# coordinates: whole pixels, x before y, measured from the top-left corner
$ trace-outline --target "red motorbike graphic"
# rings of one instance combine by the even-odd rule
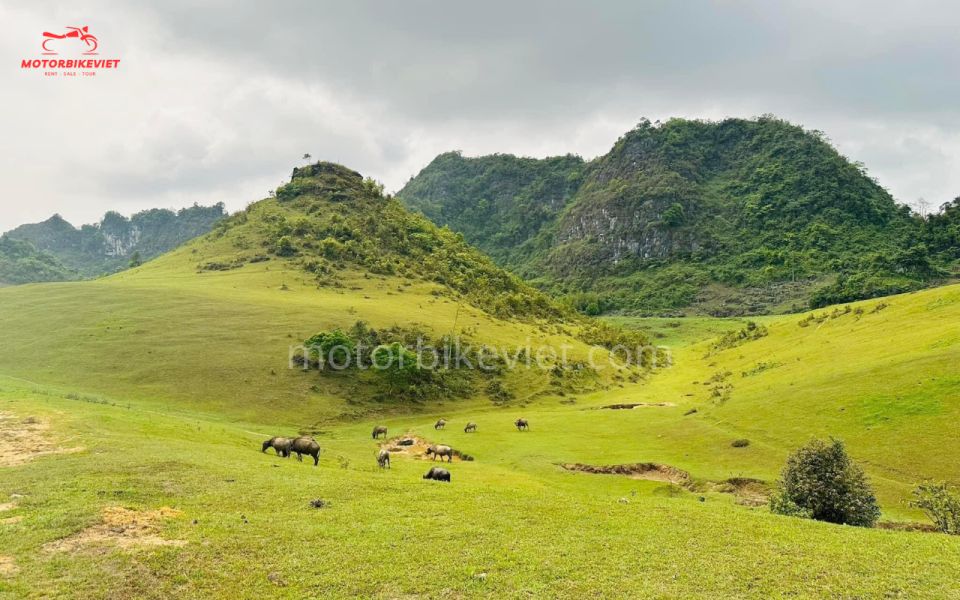
[[[67,32],[63,34],[56,34],[48,32],[43,33],[44,40],[42,44],[42,47],[46,54],[58,54],[48,46],[49,43],[55,40],[70,38],[77,38],[86,44],[87,50],[82,54],[96,54],[96,50],[98,46],[98,41],[96,37],[88,32],[88,26],[81,27],[67,27]]]

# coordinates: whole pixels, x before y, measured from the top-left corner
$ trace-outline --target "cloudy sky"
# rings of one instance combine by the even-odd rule
[[[287,177],[303,153],[346,164],[397,189],[440,152],[457,148],[470,155],[500,152],[539,156],[573,152],[588,158],[601,154],[641,118],[753,116],[769,112],[825,133],[851,159],[861,161],[900,202],[914,203],[921,196],[935,206],[960,194],[960,40],[957,36],[960,8],[955,2],[818,1],[506,1],[462,2],[418,0],[265,2],[61,2],[0,0],[0,134],[2,138],[0,231],[59,213],[76,224],[96,221],[103,212],[224,202],[232,211],[262,197]],[[41,58],[42,31],[58,31],[86,24],[99,40],[99,58],[121,58],[120,69],[90,78],[52,78],[19,67],[23,58]]]

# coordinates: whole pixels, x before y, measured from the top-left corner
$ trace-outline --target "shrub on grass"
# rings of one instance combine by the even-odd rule
[[[304,342],[310,354],[310,359],[315,358],[322,365],[328,365],[340,369],[353,366],[352,362],[356,344],[349,336],[339,329],[328,332],[319,332]]]
[[[960,494],[950,489],[946,483],[925,483],[918,486],[913,492],[915,498],[910,505],[923,510],[941,532],[953,535],[960,535]]]
[[[738,439],[731,443],[732,447],[737,448],[741,448],[749,446],[750,442],[748,439]]]
[[[289,236],[282,236],[276,241],[275,253],[279,256],[288,257],[296,254],[296,248],[293,242]]]
[[[795,451],[788,459],[779,481],[778,490],[771,499],[770,507],[773,512],[797,516],[803,516],[832,523],[871,527],[880,516],[880,510],[873,492],[862,469],[849,457],[842,442],[838,440],[832,440],[828,443],[821,440],[813,440],[805,446]]]

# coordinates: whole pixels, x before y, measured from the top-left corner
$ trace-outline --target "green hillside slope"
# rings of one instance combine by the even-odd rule
[[[953,442],[960,410],[960,337],[950,325],[960,321],[960,286],[949,286],[801,314],[745,320],[618,319],[619,325],[648,329],[672,346],[672,364],[654,369],[585,369],[590,357],[605,365],[610,355],[584,343],[612,333],[570,316],[449,232],[407,212],[370,182],[344,167],[322,163],[296,170],[290,184],[191,243],[141,266],[100,280],[0,288],[0,597],[305,597],[500,596],[569,597],[948,597],[955,592],[960,538],[933,533],[838,526],[770,514],[763,501],[790,451],[814,436],[842,438],[875,487],[886,527],[917,527],[927,519],[908,504],[914,484],[929,479],[960,483],[960,451]],[[357,320],[386,336],[420,332],[437,339],[453,332],[492,345],[566,347],[577,369],[502,369],[435,397],[384,396],[369,373],[289,369],[290,349],[318,332],[355,332]],[[422,480],[434,461],[396,442],[405,435],[449,445],[474,459],[447,463],[451,484]],[[319,466],[260,452],[263,439],[304,432],[314,435],[323,450]],[[619,475],[582,472],[650,462],[657,468]],[[380,470],[374,460],[380,445],[393,450],[390,470]],[[388,440],[371,441],[371,428],[388,426]],[[531,426],[521,433],[512,423],[522,416]]]
[[[765,319],[766,336],[737,344],[734,337],[712,337],[722,321],[695,324],[690,335],[712,336],[676,349],[673,365],[643,384],[578,395],[575,405],[548,398],[498,407],[482,399],[435,405],[416,415],[394,415],[388,406],[317,425],[316,410],[351,406],[338,398],[292,393],[288,378],[271,374],[271,349],[294,319],[321,308],[337,316],[348,301],[374,318],[394,318],[380,303],[327,295],[307,286],[280,293],[276,282],[296,272],[275,270],[175,276],[171,265],[192,255],[189,249],[149,277],[135,272],[97,282],[0,289],[5,325],[13,312],[6,300],[42,288],[51,296],[73,296],[71,310],[115,297],[67,338],[48,341],[71,351],[46,355],[44,314],[68,305],[50,304],[17,320],[16,329],[34,332],[36,345],[14,336],[12,349],[4,345],[2,369],[71,383],[54,387],[0,376],[0,427],[4,434],[44,426],[43,445],[25,447],[23,462],[0,464],[0,498],[11,498],[0,516],[0,597],[119,594],[141,597],[246,595],[352,597],[512,595],[519,590],[534,596],[802,597],[859,596],[951,597],[960,555],[960,539],[938,534],[860,529],[776,516],[725,490],[723,482],[756,479],[770,484],[788,451],[815,434],[843,437],[878,491],[887,520],[923,518],[905,504],[914,483],[930,478],[960,482],[954,437],[960,402],[960,384],[954,374],[960,339],[941,325],[960,319],[960,288],[952,286],[824,312]],[[377,469],[369,428],[386,423],[392,436],[408,434],[453,445],[476,459],[451,464],[452,484],[433,484],[420,478],[433,463],[421,457],[395,453],[390,470]],[[319,467],[259,453],[262,439],[299,430],[313,431],[324,450]],[[612,465],[654,462],[690,473],[692,483],[567,472],[560,464]],[[482,330],[513,336],[515,326],[480,320]],[[531,421],[531,431],[518,433],[511,422],[520,415]],[[297,551],[276,552],[276,540],[296,540]],[[613,403],[648,403],[631,410],[603,410]],[[215,336],[227,344],[217,348],[190,341]],[[383,302],[391,298],[373,286],[362,291]],[[442,303],[434,308],[438,320],[454,316]],[[127,346],[139,336],[154,340],[153,346]],[[233,400],[214,407],[208,400],[235,393]],[[480,424],[477,434],[460,431],[467,420]],[[445,431],[433,430],[439,415],[451,421]],[[730,446],[738,437],[751,440],[745,449]],[[3,461],[21,456],[4,446]],[[147,524],[124,529],[123,518]],[[161,296],[180,288],[168,304]]]
[[[607,154],[585,165],[571,158],[539,161],[499,155],[474,159],[442,154],[397,194],[410,206],[421,209],[427,216],[460,232],[482,248],[499,247],[492,255],[506,267],[569,299],[587,313],[620,310],[667,312],[685,310],[718,315],[753,314],[829,304],[916,289],[944,276],[943,261],[929,250],[921,221],[895,202],[862,168],[840,155],[819,132],[811,132],[771,117],[710,122],[673,119],[660,125],[645,121],[622,137]]]
[[[291,352],[317,333],[355,330],[357,324],[379,332],[383,342],[402,341],[410,346],[418,336],[439,347],[444,336],[455,335],[466,345],[484,344],[513,351],[526,346],[570,347],[571,360],[584,360],[597,330],[567,316],[541,293],[500,269],[456,235],[406,211],[397,201],[382,196],[376,185],[344,167],[323,163],[296,170],[290,184],[279,188],[276,199],[266,199],[221,222],[213,232],[140,267],[95,281],[5,289],[0,307],[5,343],[0,353],[0,373],[107,393],[129,393],[137,397],[172,399],[197,408],[257,415],[268,409],[279,418],[302,422],[385,409],[410,410],[411,404],[399,392],[388,395],[370,373],[290,369]],[[469,398],[520,401],[577,387],[538,368],[506,373],[500,367],[494,372],[425,382],[434,402]],[[583,386],[609,386],[612,373],[584,377]],[[639,377],[640,372],[625,372],[623,377]]]

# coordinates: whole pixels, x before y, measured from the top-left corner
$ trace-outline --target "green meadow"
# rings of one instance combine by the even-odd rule
[[[638,383],[611,383],[585,394],[516,399],[499,407],[480,397],[413,406],[361,402],[343,392],[315,391],[321,375],[287,368],[288,346],[312,332],[362,317],[381,325],[429,318],[439,324],[453,321],[457,307],[413,286],[401,296],[390,279],[368,281],[360,294],[318,290],[290,270],[253,264],[228,273],[197,274],[182,268],[190,247],[143,267],[101,281],[6,288],[0,292],[4,342],[0,356],[0,411],[10,432],[25,420],[44,424],[51,449],[1,469],[0,499],[12,498],[1,516],[0,543],[8,564],[0,585],[4,597],[167,597],[171,595],[258,597],[469,597],[473,596],[598,597],[955,597],[960,540],[941,534],[843,527],[769,514],[714,485],[734,477],[774,482],[787,453],[813,435],[842,437],[870,475],[888,521],[924,521],[907,503],[913,484],[929,478],[957,481],[956,425],[960,402],[955,366],[960,355],[960,336],[948,326],[960,317],[960,288],[948,287],[803,314],[763,320],[769,335],[726,348],[715,348],[719,323],[678,326],[671,366],[657,369]],[[450,465],[452,484],[424,481],[429,460],[397,453],[390,470],[378,470],[370,430],[378,422],[388,425],[391,437],[408,434],[451,445],[476,459]],[[142,512],[173,509],[147,527],[158,543],[129,542],[122,529],[78,544],[115,506]],[[561,463],[599,465],[652,462],[689,472],[690,484],[566,471]],[[259,452],[266,437],[312,430],[324,450],[319,467]],[[504,322],[462,306],[460,318],[499,342],[546,334],[534,325]],[[729,391],[716,398],[710,379],[719,372]],[[520,415],[531,421],[530,432],[517,432],[511,422]],[[617,403],[664,404],[623,410],[600,408]],[[444,432],[431,427],[440,415],[451,421]],[[462,433],[467,420],[478,422],[478,433]],[[745,449],[729,445],[738,437],[751,440]]]
[[[0,288],[0,598],[316,597],[323,598],[485,597],[882,597],[959,598],[960,538],[930,532],[926,517],[908,504],[915,485],[926,480],[960,482],[959,415],[960,285],[757,320],[607,318],[617,328],[640,331],[666,351],[655,367],[623,367],[609,351],[588,344],[592,323],[569,314],[495,267],[455,235],[402,212],[366,184],[355,183],[365,202],[391,216],[378,219],[310,199],[260,202],[222,228],[144,265],[95,281],[28,285]],[[455,335],[496,347],[565,348],[573,364],[595,360],[594,369],[518,368],[497,372],[495,384],[455,389],[439,397],[413,399],[383,391],[372,374],[291,369],[292,351],[315,333],[351,329],[359,320],[376,329]],[[872,530],[772,515],[765,502],[789,453],[815,436],[840,438],[866,471],[883,509],[880,526]],[[260,451],[264,439],[312,434],[323,448],[319,465]],[[425,443],[447,444],[474,459],[452,462],[450,484],[421,478],[433,464],[417,450]],[[365,228],[381,247],[351,243],[356,228]],[[391,469],[379,469],[375,458],[381,446],[392,451]],[[389,428],[388,441],[373,441],[370,430],[381,423]],[[419,438],[412,451],[398,442],[405,437]],[[527,418],[530,431],[518,431],[512,423]],[[306,178],[296,189],[327,183]],[[329,229],[348,241],[322,238]]]

